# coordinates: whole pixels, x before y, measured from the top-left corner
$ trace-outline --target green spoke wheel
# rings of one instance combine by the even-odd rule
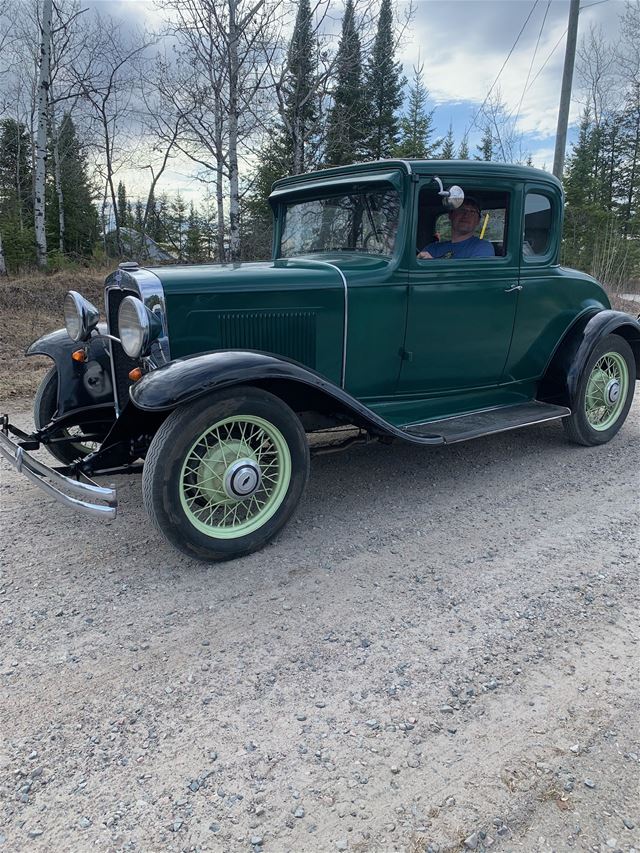
[[[172,543],[190,555],[207,560],[223,560],[243,555],[262,547],[285,524],[297,505],[308,477],[309,453],[304,431],[297,415],[277,397],[258,389],[240,387],[179,407],[166,420],[155,435],[146,457],[143,472],[143,495],[146,508],[155,524]]]
[[[627,341],[619,335],[611,334],[602,338],[596,345],[579,378],[572,415],[562,422],[571,441],[585,445],[595,445],[607,442],[618,432],[624,422],[632,402],[636,375],[635,357]]]
[[[585,411],[587,419],[593,429],[600,431],[610,428],[618,418],[626,399],[629,383],[629,373],[625,359],[617,352],[608,352],[599,358],[588,377],[585,398]]]
[[[272,424],[262,418],[246,416],[228,418],[215,424],[196,439],[185,460],[180,477],[180,496],[183,509],[195,528],[207,535],[222,538],[234,538],[244,536],[262,526],[276,511],[284,499],[291,479],[291,454],[282,433]]]

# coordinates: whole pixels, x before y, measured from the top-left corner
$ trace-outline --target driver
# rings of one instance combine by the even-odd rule
[[[462,206],[449,212],[449,217],[452,235],[450,240],[431,243],[418,253],[417,258],[422,259],[444,258],[449,259],[487,258],[495,255],[494,248],[491,242],[478,237],[473,234],[479,224],[481,213],[479,204],[474,197],[465,197]]]

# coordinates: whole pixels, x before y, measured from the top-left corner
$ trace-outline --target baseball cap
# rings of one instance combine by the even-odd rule
[[[475,208],[479,216],[481,215],[481,208],[479,203],[475,197],[471,196],[466,196],[466,194],[461,206],[464,207],[466,206]]]

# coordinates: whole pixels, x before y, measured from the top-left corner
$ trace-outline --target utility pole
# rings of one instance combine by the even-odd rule
[[[554,160],[553,173],[558,179],[562,179],[565,155],[568,122],[572,83],[576,49],[579,9],[579,0],[571,0],[569,14],[569,21],[562,83],[560,103],[557,127]]]

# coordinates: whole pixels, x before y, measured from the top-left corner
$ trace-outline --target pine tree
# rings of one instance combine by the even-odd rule
[[[480,155],[475,157],[476,160],[491,161],[493,157],[493,135],[490,127],[487,123],[484,128],[480,144],[477,147],[479,154]]]
[[[403,102],[403,87],[406,81],[402,73],[402,64],[395,61],[395,50],[393,30],[393,13],[391,0],[382,0],[380,10],[376,35],[372,51],[367,66],[365,85],[367,99],[370,105],[370,110],[366,143],[366,157],[372,159],[380,159],[392,156],[397,145],[400,121],[398,111]]]
[[[310,0],[300,0],[293,32],[289,47],[287,61],[287,72],[284,83],[284,139],[290,161],[289,174],[300,174],[306,170],[308,163],[307,147],[310,139],[317,130],[318,111],[316,106],[317,74],[316,54],[312,28],[313,18]]]
[[[268,259],[271,255],[273,214],[268,198],[274,182],[288,173],[289,154],[284,139],[276,136],[261,150],[260,164],[254,172],[251,191],[243,201],[241,220],[242,224],[242,260]]]
[[[440,159],[450,160],[455,158],[455,144],[452,123],[450,123],[448,131],[443,141],[440,154]]]
[[[433,123],[434,110],[427,111],[428,92],[423,82],[423,65],[414,67],[414,77],[409,93],[409,111],[400,121],[400,132],[401,138],[395,152],[396,156],[403,158],[428,159],[434,156],[439,143],[431,141],[434,132]]]
[[[33,225],[33,183],[31,141],[26,126],[12,119],[5,119],[0,122],[0,229],[4,259],[9,270],[14,270],[33,264],[35,260],[35,233]]]
[[[119,227],[127,227],[128,225],[127,195],[126,191],[126,187],[123,181],[119,181],[117,189],[117,214]]]
[[[567,159],[564,182],[566,196],[563,259],[566,263],[584,270],[591,270],[594,255],[595,231],[600,228],[605,228],[605,219],[599,199],[599,157],[598,147],[600,136],[587,108],[582,115],[578,140],[573,147],[572,153]]]
[[[98,238],[98,214],[94,203],[95,193],[88,178],[86,159],[72,119],[69,114],[64,114],[58,133],[58,145],[60,177],[64,202],[64,253],[75,256],[90,257]],[[53,175],[48,174],[46,214],[47,240],[50,246],[59,245],[59,200]],[[53,157],[49,157],[49,164],[53,167]]]
[[[167,236],[169,241],[177,253],[179,262],[184,260],[186,213],[187,207],[182,195],[178,192],[175,197],[170,206],[170,230]]]
[[[336,59],[336,83],[333,93],[333,105],[329,113],[327,123],[327,138],[325,158],[327,165],[343,165],[362,159],[365,139],[365,122],[367,107],[363,86],[363,72],[360,39],[355,25],[353,0],[347,0],[342,25],[342,31]]]
[[[199,262],[203,260],[202,234],[199,217],[197,215],[193,202],[190,205],[185,235],[184,246],[184,254],[187,261],[194,263]]]
[[[33,177],[31,165],[32,161],[32,149],[30,135],[25,125],[12,119],[0,120],[0,216],[13,218],[18,222],[20,228],[28,227],[33,217]]]
[[[458,152],[457,159],[463,160],[467,160],[470,158],[470,154],[468,142],[468,134],[469,133],[465,132],[462,139]]]

